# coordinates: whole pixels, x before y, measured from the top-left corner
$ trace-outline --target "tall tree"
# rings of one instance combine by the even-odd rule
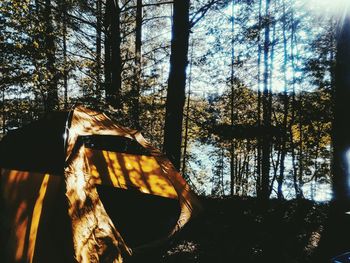
[[[45,0],[45,5],[43,15],[45,26],[45,45],[46,61],[47,75],[48,73],[47,80],[47,93],[45,105],[46,111],[47,112],[59,109],[58,91],[58,73],[56,67],[56,50],[55,37],[53,23],[52,9],[51,0]]]
[[[261,42],[260,30],[262,22],[262,0],[259,0],[259,4],[258,25],[258,30],[259,28],[257,43],[258,41],[258,51],[257,68],[258,66],[257,75],[258,93],[257,100],[258,98],[257,105],[257,126],[259,126],[260,128],[261,122],[261,77],[260,79],[261,73],[261,53],[262,49]],[[257,139],[257,166],[256,170],[257,174],[256,185],[256,195],[259,196],[261,195],[261,143],[261,139],[259,136]]]
[[[121,43],[120,28],[120,8],[117,0],[106,0],[105,17],[105,80],[106,102],[119,110],[121,107],[121,83],[122,85],[121,76],[122,69],[121,58],[121,51],[120,47]]]
[[[234,84],[235,84],[234,80],[235,74],[234,70],[235,50],[234,36],[235,34],[235,15],[234,11],[235,7],[235,0],[232,0],[231,5],[231,59],[231,70],[230,83],[231,87],[230,106],[230,116],[232,128],[233,126],[235,121],[234,110],[235,105],[234,104]],[[230,143],[230,174],[231,186],[230,184],[231,195],[234,195],[235,183],[235,172],[234,174],[235,165],[234,160],[235,156],[235,142],[233,138]]]
[[[101,61],[102,41],[102,0],[96,0],[96,86],[95,91],[97,100],[101,99],[101,71]]]
[[[166,104],[166,111],[164,133],[164,151],[168,157],[173,163],[176,168],[180,170],[180,168],[182,133],[183,111],[185,101],[186,69],[188,62],[189,33],[190,29],[189,18],[189,0],[174,0],[173,7],[173,13],[172,36],[171,44],[170,71],[168,81],[168,86]]]
[[[334,149],[333,178],[334,198],[339,201],[343,202],[350,203],[350,137],[349,114],[350,92],[350,77],[349,79],[350,71],[350,16],[345,13],[344,19],[340,24],[340,29],[338,35],[337,43],[336,70],[335,72],[336,76],[336,84],[334,96],[335,107],[333,129],[333,145]]]
[[[139,118],[140,112],[139,98],[140,94],[141,84],[141,75],[142,71],[141,58],[142,31],[142,0],[137,0],[136,11],[135,35],[135,57],[134,80],[134,84],[132,88],[133,89],[132,96],[132,114],[131,114],[133,122],[136,128],[140,128]]]
[[[277,179],[278,184],[278,188],[277,193],[279,199],[283,198],[283,194],[282,187],[284,179],[286,150],[287,136],[286,130],[287,132],[288,112],[288,108],[289,100],[287,86],[288,86],[287,79],[287,65],[288,61],[287,48],[286,23],[286,18],[287,16],[286,11],[285,0],[283,0],[283,7],[282,22],[283,44],[283,64],[282,68],[284,73],[283,76],[284,89],[283,90],[283,116],[282,127],[284,130],[283,135],[281,138],[281,147],[280,166],[279,175]]]
[[[264,73],[263,84],[264,84],[262,100],[263,104],[263,126],[266,128],[270,127],[271,123],[271,109],[269,101],[269,88],[268,84],[269,76],[269,63],[268,59],[269,57],[270,35],[270,0],[266,0],[265,5],[265,26],[264,33],[265,31],[264,42]],[[261,198],[266,199],[269,197],[269,183],[270,161],[270,136],[268,133],[264,133],[262,140],[262,173]]]

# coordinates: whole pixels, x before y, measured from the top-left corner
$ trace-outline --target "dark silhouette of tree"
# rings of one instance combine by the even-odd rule
[[[339,201],[349,203],[350,199],[350,186],[349,182],[350,178],[350,136],[349,113],[350,91],[350,81],[349,77],[350,73],[350,16],[346,15],[340,25],[337,43],[336,68],[335,74],[336,78],[336,84],[334,96],[335,107],[334,110],[333,137],[334,156],[333,171],[333,180],[334,198]]]
[[[265,25],[264,54],[264,73],[263,84],[264,84],[262,100],[263,108],[263,125],[268,128],[271,124],[271,106],[269,102],[269,88],[268,84],[269,76],[269,62],[268,64],[270,41],[270,25],[269,21],[265,21]],[[262,139],[262,168],[261,191],[261,198],[266,199],[269,197],[269,184],[270,162],[270,136],[267,134],[265,134]],[[266,19],[270,20],[270,0],[266,0],[265,7],[265,11]]]
[[[139,117],[140,119],[140,103],[139,99],[140,95],[141,85],[142,62],[141,57],[142,34],[142,0],[137,0],[136,11],[135,34],[135,59],[134,80],[134,84],[132,88],[133,92],[132,93],[132,110],[131,114],[134,124],[135,128],[140,128]]]
[[[180,168],[182,133],[183,111],[185,101],[186,69],[188,62],[189,30],[190,30],[189,17],[189,0],[175,0],[173,6],[173,20],[171,45],[170,70],[168,81],[168,87],[166,105],[166,111],[164,133],[164,151],[168,157],[173,163],[176,168],[180,170]]]
[[[104,21],[105,25],[105,59],[104,63],[105,67],[105,80],[106,102],[114,107],[114,108],[119,109],[121,108],[121,86],[122,82],[121,77],[121,70],[122,72],[120,45],[121,45],[120,28],[120,8],[117,1],[111,0],[106,0],[105,17]]]

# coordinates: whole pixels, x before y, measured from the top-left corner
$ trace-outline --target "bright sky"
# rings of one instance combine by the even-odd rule
[[[305,7],[311,9],[311,10],[320,14],[325,13],[331,13],[335,15],[340,15],[342,16],[345,12],[347,9],[350,13],[350,0],[303,0],[305,3]]]

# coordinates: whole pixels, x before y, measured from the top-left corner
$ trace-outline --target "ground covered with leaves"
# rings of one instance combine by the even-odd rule
[[[341,235],[347,235],[341,228],[348,223],[349,218],[342,219],[337,216],[329,216],[333,213],[331,204],[322,204],[304,200],[298,200],[285,201],[271,200],[266,204],[254,198],[235,198],[202,198],[204,209],[200,215],[189,223],[185,228],[176,238],[157,258],[153,258],[152,262],[172,263],[179,262],[183,263],[208,262],[269,262],[290,263],[329,262],[333,255],[339,253],[345,249],[339,242],[335,241],[339,239],[343,243]]]

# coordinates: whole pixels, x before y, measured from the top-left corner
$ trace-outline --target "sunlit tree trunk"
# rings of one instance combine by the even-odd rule
[[[164,152],[173,163],[176,168],[180,170],[182,133],[183,111],[185,100],[186,74],[186,69],[188,62],[188,58],[189,32],[190,28],[189,23],[189,0],[175,0],[173,6],[173,14],[172,37],[171,44],[170,71],[168,81],[168,86],[166,104],[166,111],[164,133]]]

